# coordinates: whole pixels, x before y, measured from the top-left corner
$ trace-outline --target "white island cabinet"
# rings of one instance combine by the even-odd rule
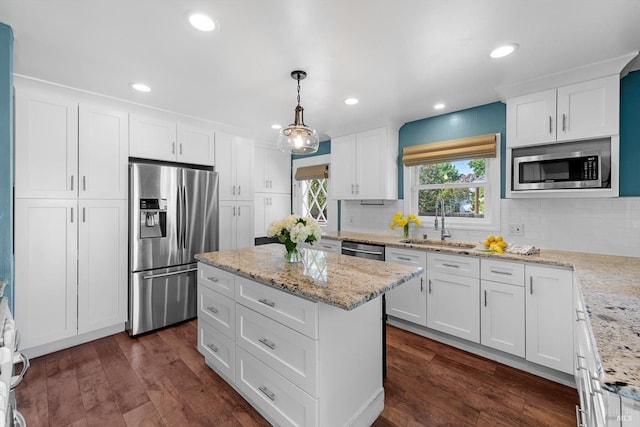
[[[273,425],[286,426],[370,426],[384,409],[384,393],[382,375],[382,311],[380,294],[419,275],[422,268],[392,264],[381,272],[378,268],[379,262],[308,249],[301,264],[285,264],[281,245],[266,245],[257,247],[198,255],[198,326],[199,332],[198,349],[204,355],[207,365],[219,374]]]

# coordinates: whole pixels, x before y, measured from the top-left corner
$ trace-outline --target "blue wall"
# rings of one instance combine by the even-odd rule
[[[399,132],[398,169],[399,173],[398,184],[398,198],[403,199],[403,174],[402,153],[404,147],[439,141],[468,137],[492,133],[502,133],[501,156],[501,197],[504,197],[505,165],[506,151],[505,147],[506,129],[506,105],[501,102],[493,103],[447,114],[406,123],[401,127]]]
[[[330,154],[331,150],[331,141],[329,140],[325,140],[327,141],[322,141],[319,143],[319,147],[317,152],[312,154],[304,155],[292,155],[292,160],[300,159],[308,157],[312,157],[321,155]]]
[[[638,169],[640,165],[640,71],[636,71],[627,75],[621,80],[620,95],[620,179],[619,192],[620,196],[640,196],[640,179],[638,173]]]
[[[0,23],[0,279],[7,279],[9,283],[4,293],[13,308],[13,218],[13,169],[13,139],[12,70],[13,34],[10,27]]]

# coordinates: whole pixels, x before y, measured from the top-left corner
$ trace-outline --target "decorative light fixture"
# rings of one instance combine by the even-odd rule
[[[277,140],[277,145],[278,149],[284,152],[290,152],[294,154],[309,154],[314,153],[318,150],[319,144],[319,137],[316,131],[306,126],[303,119],[303,108],[300,104],[300,81],[307,77],[307,73],[299,70],[295,70],[291,72],[291,77],[297,81],[297,105],[295,109],[295,116],[294,123],[280,130]]]

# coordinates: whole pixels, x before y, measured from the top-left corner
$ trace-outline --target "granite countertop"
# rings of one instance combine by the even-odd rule
[[[422,273],[424,268],[399,264],[381,263],[383,262],[308,249],[303,250],[303,262],[292,264],[284,262],[284,247],[278,243],[240,249],[207,253],[196,255],[196,259],[205,263],[313,301],[321,302],[347,310],[353,309]]]
[[[596,356],[600,370],[599,374],[603,388],[635,400],[640,400],[640,258],[553,250],[541,250],[540,254],[527,256],[504,253],[498,254],[478,251],[462,247],[450,246],[429,246],[414,244],[400,243],[401,237],[387,234],[344,232],[328,233],[324,238],[426,250],[437,250],[441,252],[499,259],[551,265],[574,269],[575,280],[586,304]]]

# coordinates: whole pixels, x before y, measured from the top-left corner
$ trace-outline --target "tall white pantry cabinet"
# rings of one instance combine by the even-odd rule
[[[100,330],[121,330],[127,318],[127,190],[128,118],[126,113],[111,107],[85,104],[64,93],[25,86],[16,85],[15,138],[15,229],[16,265],[15,316],[22,333],[23,347],[33,356],[55,350],[58,341],[89,333],[100,334]]]

